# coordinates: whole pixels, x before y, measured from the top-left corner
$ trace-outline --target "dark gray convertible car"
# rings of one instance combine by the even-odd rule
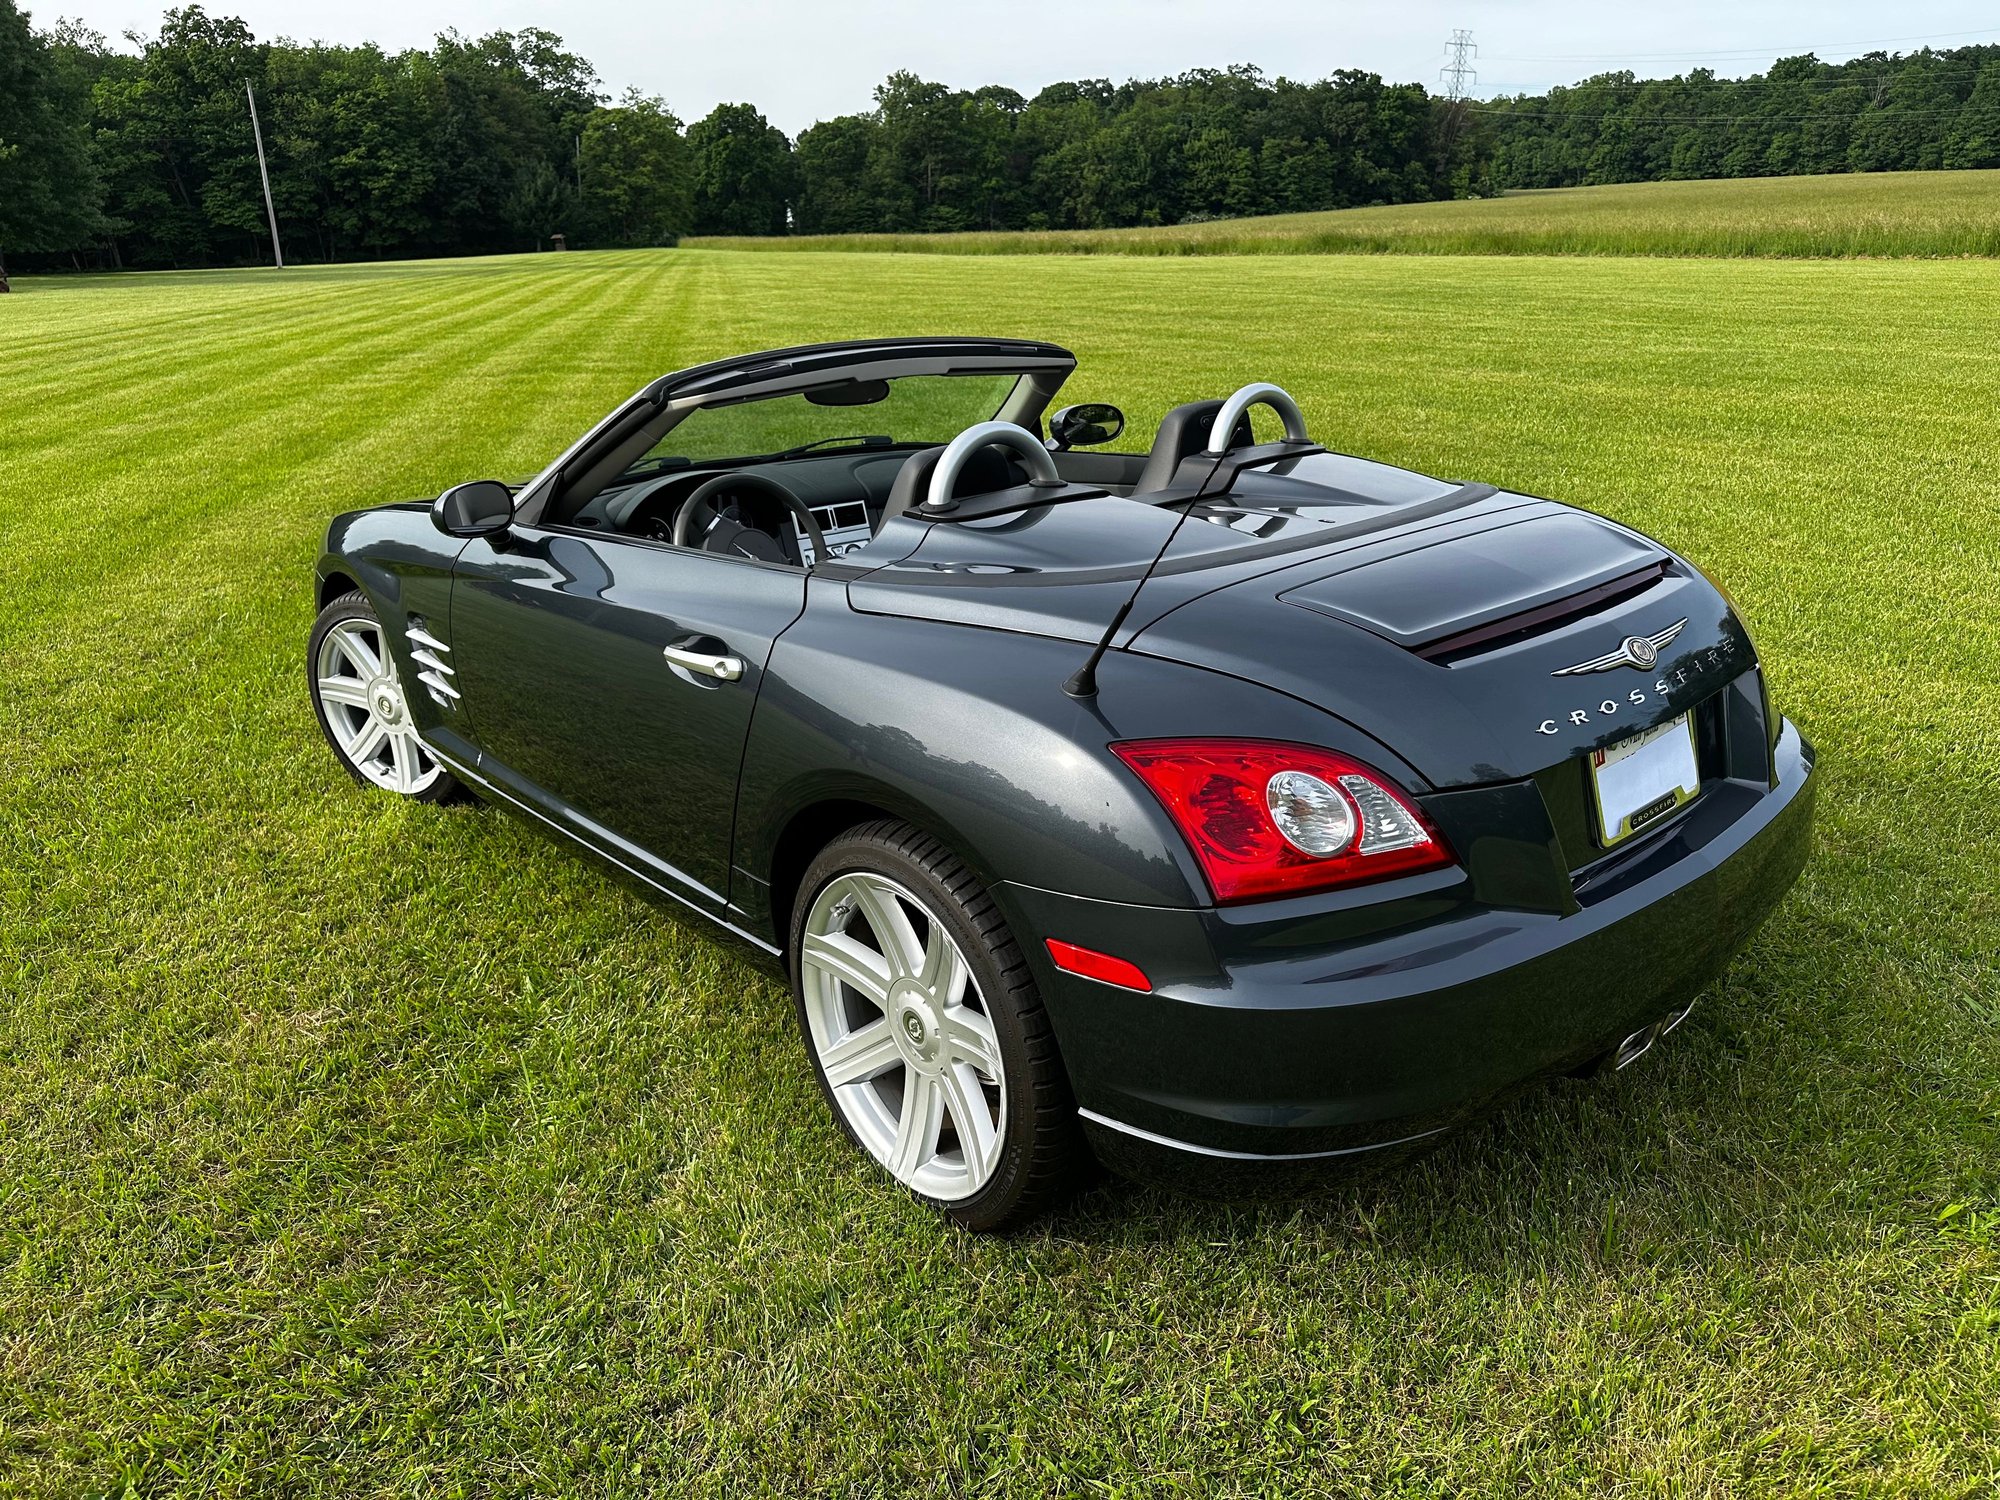
[[[363,783],[430,802],[468,793],[519,812],[730,934],[791,983],[806,1049],[840,1125],[896,1180],[973,1228],[1000,1227],[1045,1206],[1090,1154],[1139,1174],[1253,1180],[1405,1153],[1540,1074],[1623,1066],[1675,1025],[1796,877],[1809,848],[1814,752],[1771,706],[1753,646],[1727,595],[1691,564],[1630,529],[1562,504],[1349,457],[1315,443],[1290,396],[1268,384],[1174,408],[1144,454],[1098,451],[1124,424],[1108,404],[1048,411],[1076,361],[1048,343],[967,338],[876,341],[770,351],[667,375],[639,391],[525,486],[483,482],[338,517],[321,556],[307,674],[318,717],[341,762]]]

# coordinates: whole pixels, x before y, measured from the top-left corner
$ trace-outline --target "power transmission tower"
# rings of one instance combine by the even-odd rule
[[[1477,75],[1470,62],[1478,54],[1470,29],[1454,29],[1447,50],[1447,61],[1439,76],[1445,87],[1447,104],[1440,133],[1440,159],[1443,170],[1450,173],[1454,168],[1457,141],[1464,128],[1470,105],[1471,88],[1476,84]]]
[[[1447,48],[1448,60],[1438,77],[1446,85],[1446,98],[1453,103],[1461,103],[1469,97],[1472,86],[1476,85],[1477,73],[1469,64],[1478,53],[1470,29],[1454,29]]]

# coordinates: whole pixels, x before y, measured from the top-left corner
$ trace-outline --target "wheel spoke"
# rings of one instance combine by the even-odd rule
[[[957,1005],[961,1000],[969,979],[969,971],[957,947],[939,921],[932,920],[917,977],[918,981],[936,1000],[945,1005]]]
[[[365,684],[358,678],[338,675],[320,677],[316,684],[322,703],[344,705],[364,709],[369,708],[369,699]]]
[[[943,1095],[935,1079],[911,1069],[907,1073],[901,1112],[888,1164],[889,1171],[907,1183],[936,1153],[943,1116]]]
[[[418,774],[415,735],[406,733],[396,733],[389,739],[395,786],[397,791],[407,794],[414,790]]]
[[[371,678],[381,675],[383,668],[380,656],[359,630],[342,630],[333,637],[340,652],[363,678]]]
[[[834,1088],[869,1080],[900,1061],[887,1019],[876,1019],[854,1031],[822,1052],[820,1059],[828,1084]]]
[[[944,1010],[939,1020],[946,1053],[952,1060],[969,1065],[989,1079],[997,1082],[1002,1075],[997,1037],[990,1018],[964,1005],[955,1005]]]
[[[820,886],[807,915],[798,961],[809,1042],[838,1111],[869,1153],[899,1181],[921,1193],[954,1203],[975,1196],[993,1178],[1005,1146],[1000,1127],[1008,1109],[1007,1082],[996,1028],[965,955],[931,901],[884,874],[851,865]],[[856,996],[882,1014],[859,1011]],[[948,1154],[940,1156],[940,1140],[951,1142]]]
[[[886,1008],[891,975],[887,960],[859,940],[844,933],[809,933],[804,938],[803,965],[831,974],[879,1008]]]
[[[977,1076],[968,1065],[954,1063],[946,1066],[939,1075],[938,1086],[961,1143],[967,1169],[975,1181],[982,1179],[989,1169],[998,1142],[995,1125]]]
[[[892,977],[910,976],[920,971],[924,956],[923,946],[918,942],[914,926],[895,894],[887,888],[865,878],[850,881],[850,889],[878,942]]]
[[[387,730],[380,720],[371,714],[346,746],[347,754],[356,765],[361,765],[368,761],[381,746],[387,734]]]

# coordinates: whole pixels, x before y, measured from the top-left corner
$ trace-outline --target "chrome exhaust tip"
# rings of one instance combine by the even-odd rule
[[[1666,1022],[1656,1022],[1629,1035],[1614,1048],[1608,1060],[1606,1071],[1614,1072],[1621,1070],[1637,1060],[1650,1050],[1666,1027]]]
[[[1686,1019],[1694,1007],[1694,1001],[1689,1003],[1665,1017],[1657,1024],[1657,1034],[1663,1037],[1671,1032]]]
[[[1598,1054],[1572,1071],[1571,1076],[1585,1078],[1598,1077],[1624,1069],[1649,1052],[1658,1040],[1678,1027],[1692,1011],[1694,1002],[1690,1001],[1656,1021],[1631,1033],[1614,1046]]]

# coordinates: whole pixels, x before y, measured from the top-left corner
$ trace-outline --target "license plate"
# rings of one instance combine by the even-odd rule
[[[1691,716],[1687,714],[1592,753],[1590,774],[1599,820],[1599,840],[1604,847],[1615,845],[1667,817],[1697,796],[1700,786]]]

